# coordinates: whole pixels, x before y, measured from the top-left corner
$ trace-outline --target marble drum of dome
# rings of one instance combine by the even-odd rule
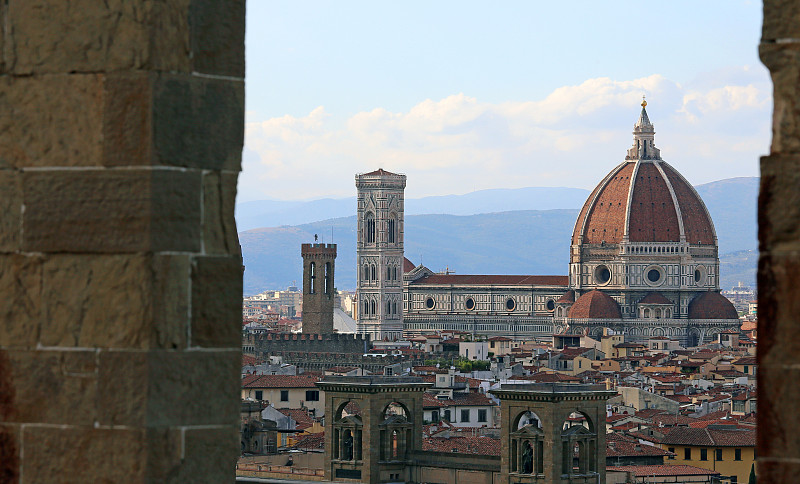
[[[634,127],[634,142],[624,161],[617,166],[598,184],[585,203],[576,222],[572,238],[570,260],[570,286],[577,289],[639,288],[643,290],[686,289],[719,290],[717,239],[712,220],[702,200],[692,186],[671,166],[661,159],[660,150],[655,147],[653,125],[649,119],[643,103],[641,114]]]

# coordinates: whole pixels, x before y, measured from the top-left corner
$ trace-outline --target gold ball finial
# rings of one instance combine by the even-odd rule
[[[641,104],[642,107],[646,107],[647,103],[645,99],[645,97],[643,94],[642,98],[643,100]]]

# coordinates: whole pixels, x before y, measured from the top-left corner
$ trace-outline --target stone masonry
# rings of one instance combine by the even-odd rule
[[[315,244],[301,244],[301,253],[303,261],[303,292],[302,333],[307,334],[332,334],[334,330],[333,316],[335,297],[334,279],[337,250],[336,244],[313,243]]]
[[[759,201],[759,241],[761,250],[758,273],[759,344],[758,351],[758,385],[759,393],[758,426],[758,483],[795,482],[800,474],[800,414],[797,410],[800,388],[796,383],[800,377],[800,252],[800,0],[765,0],[762,36],[759,51],[762,62],[769,68],[773,83],[773,135],[770,155],[761,158],[761,183]]]
[[[245,0],[133,0],[117,1],[5,0],[0,7],[0,72],[0,294],[0,483],[171,482],[233,482],[238,443],[242,263],[233,213],[243,140]]]

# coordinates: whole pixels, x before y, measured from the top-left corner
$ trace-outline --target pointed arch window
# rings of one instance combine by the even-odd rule
[[[377,280],[376,267],[377,266],[373,265],[371,267],[371,279],[373,280]]]
[[[372,300],[370,303],[371,314],[374,315],[377,313],[376,308],[376,304],[375,300]]]
[[[367,212],[365,216],[365,225],[364,229],[365,231],[364,238],[367,243],[375,243],[375,220],[374,216],[371,212]]]
[[[387,239],[388,243],[395,243],[397,239],[397,223],[396,216],[392,215],[388,222],[388,228]]]

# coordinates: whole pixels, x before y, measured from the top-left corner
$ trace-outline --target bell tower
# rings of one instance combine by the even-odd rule
[[[358,332],[370,336],[374,340],[386,338],[400,339],[403,329],[402,296],[403,261],[404,191],[407,176],[379,169],[373,172],[356,175],[358,231],[357,242],[357,312]]]
[[[334,279],[334,271],[337,252],[336,244],[313,243],[313,244],[301,244],[301,253],[303,260],[303,291],[302,332],[306,334],[333,334],[333,314],[335,298]]]

